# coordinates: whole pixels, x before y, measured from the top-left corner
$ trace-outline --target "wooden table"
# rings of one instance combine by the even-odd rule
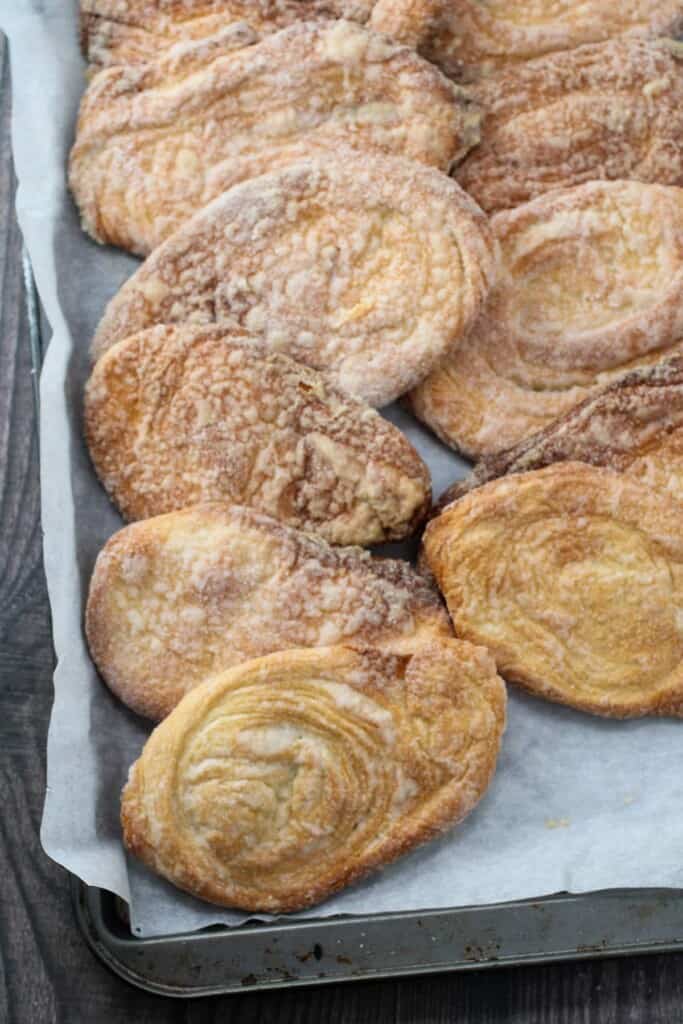
[[[172,1001],[131,988],[104,968],[87,949],[73,919],[67,874],[44,855],[38,839],[45,783],[45,740],[52,698],[53,657],[48,603],[42,567],[36,430],[21,264],[21,240],[13,210],[14,184],[9,144],[9,80],[6,49],[0,40],[0,1024],[140,1024],[217,1021],[347,1024],[401,1022],[505,1022],[511,1024],[674,1024],[683,1021],[683,955],[666,955],[360,984],[183,1002]]]

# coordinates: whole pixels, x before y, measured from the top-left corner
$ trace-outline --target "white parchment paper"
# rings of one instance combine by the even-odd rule
[[[84,601],[94,560],[105,539],[122,524],[94,477],[81,436],[81,396],[88,369],[88,343],[106,302],[138,263],[117,250],[97,246],[82,233],[65,181],[65,167],[84,79],[77,32],[77,0],[0,0],[0,25],[10,38],[13,98],[13,145],[18,181],[17,211],[52,332],[41,380],[41,471],[45,559],[58,663],[48,745],[48,783],[42,831],[45,852],[88,883],[108,889],[130,902],[133,931],[141,935],[169,934],[220,922],[240,924],[245,915],[213,908],[179,892],[123,856],[118,819],[120,788],[149,731],[149,724],[123,708],[100,681],[87,654],[82,627]],[[683,814],[683,721],[606,722],[514,693],[510,693],[509,722],[496,780],[477,810],[458,830],[302,916],[381,912],[480,904],[552,893],[626,887],[683,887]],[[398,409],[388,415],[405,430],[431,466],[436,494],[463,472],[463,463]]]

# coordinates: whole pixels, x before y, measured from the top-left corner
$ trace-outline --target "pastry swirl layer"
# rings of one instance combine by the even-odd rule
[[[631,475],[656,490],[667,492],[679,500],[683,499],[683,357],[677,356],[656,365],[627,374],[552,423],[548,427],[512,448],[481,460],[468,477],[455,483],[441,495],[436,507],[438,512],[471,490],[501,476],[538,469],[562,461],[579,461],[607,467]]]
[[[526,204],[492,217],[492,228],[502,251],[498,280],[483,313],[461,345],[409,396],[414,412],[444,440],[473,458],[491,455],[522,441],[629,370],[655,363],[680,351],[683,340],[683,189],[628,181],[597,182],[545,194]]]
[[[170,48],[179,48],[194,42],[206,42],[239,24],[255,38],[266,36],[303,20],[345,18],[362,24],[368,21],[372,8],[372,0],[170,0],[81,0],[81,38],[83,53],[93,66],[128,65],[153,61]]]
[[[433,519],[424,534],[423,555],[446,600],[457,636],[489,647],[503,676],[540,696],[603,716],[625,718],[653,714],[679,716],[683,715],[683,546],[680,503],[627,476],[578,462],[569,462],[496,480],[470,492]]]
[[[122,822],[126,847],[174,884],[206,900],[251,911],[285,912],[309,906],[447,829],[467,815],[483,795],[493,774],[505,718],[505,688],[487,651],[462,642],[433,643],[406,657],[338,648],[284,651],[237,667],[194,689],[153,733],[132,770],[122,798]]]

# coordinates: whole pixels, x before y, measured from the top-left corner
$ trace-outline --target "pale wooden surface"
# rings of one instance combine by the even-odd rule
[[[675,1024],[683,1021],[683,955],[639,958],[352,985],[177,1003],[135,990],[110,973],[89,953],[72,917],[67,876],[43,855],[38,839],[44,789],[45,739],[51,700],[52,654],[48,605],[41,563],[36,437],[20,256],[21,241],[13,211],[13,182],[9,143],[9,86],[6,50],[0,44],[0,1024],[157,1024],[238,1021],[242,1024],[362,1024],[422,1022],[476,1024]]]

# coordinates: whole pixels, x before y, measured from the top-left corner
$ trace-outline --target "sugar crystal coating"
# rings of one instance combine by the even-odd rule
[[[350,644],[370,645],[395,653],[411,652],[428,639],[453,636],[449,621],[437,591],[405,562],[375,558],[359,548],[332,548],[321,539],[290,528],[249,509],[213,503],[131,524],[113,536],[98,556],[89,591],[86,624],[91,654],[109,686],[124,702],[141,713],[158,719],[170,711],[186,692],[212,674],[255,657],[287,648]]]
[[[261,339],[268,346],[314,368],[327,370],[341,389],[378,407],[388,403],[422,379],[444,355],[456,348],[478,315],[495,273],[496,250],[486,218],[472,200],[447,176],[414,161],[340,149],[333,158],[310,158],[231,188],[189,221],[154,252],[109,303],[92,345],[96,358],[116,341],[158,323],[229,323]]]
[[[301,22],[252,46],[244,46],[245,27],[233,27],[211,42],[169,51],[153,63],[108,68],[95,75],[83,96],[70,163],[70,183],[87,231],[97,239],[146,255],[192,215],[232,185],[319,150],[334,153],[339,144],[404,156],[446,170],[478,140],[478,112],[468,95],[413,52],[351,22]]]
[[[85,392],[85,431],[91,455],[102,482],[127,520],[143,519],[205,501],[224,500],[251,507],[338,544],[368,544],[408,537],[427,511],[430,499],[430,477],[426,466],[401,432],[369,407],[340,393],[319,373],[269,350],[248,336],[224,327],[180,325],[152,327],[113,346],[96,364]]]

